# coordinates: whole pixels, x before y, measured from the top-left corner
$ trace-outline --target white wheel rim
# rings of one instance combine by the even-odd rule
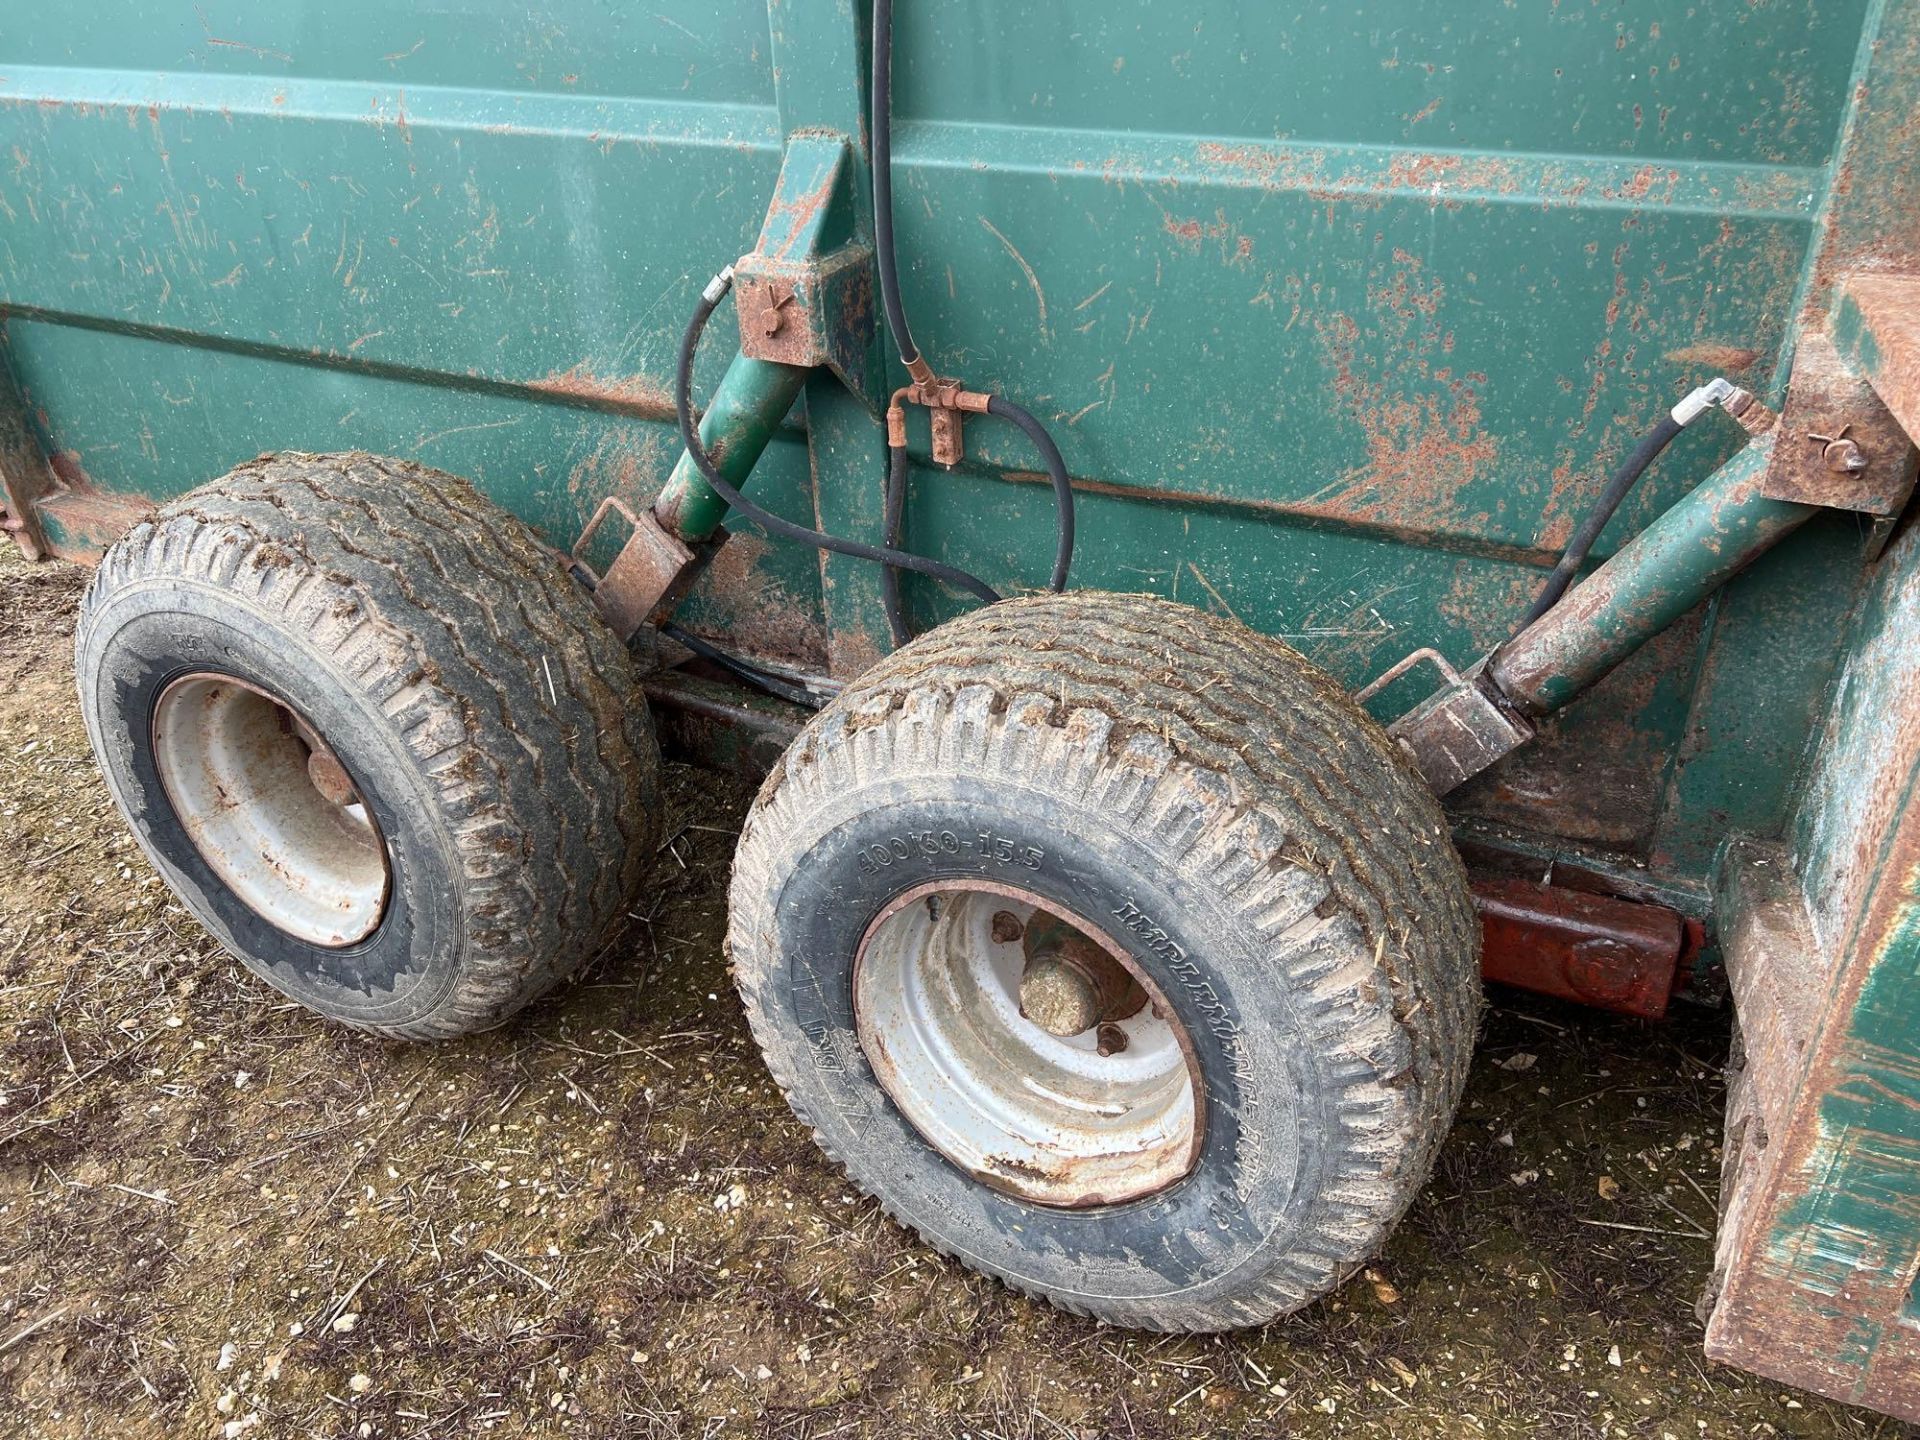
[[[160,779],[181,826],[206,864],[233,893],[263,918],[298,939],[329,948],[351,945],[372,933],[381,922],[390,886],[390,863],[379,828],[343,766],[315,732],[288,704],[263,690],[226,675],[198,672],[170,682],[156,704],[152,725],[153,754]]]
[[[858,1036],[877,1078],[903,1116],[945,1158],[990,1187],[1046,1206],[1085,1207],[1140,1199],[1175,1184],[1192,1170],[1200,1150],[1204,1120],[1198,1066],[1190,1039],[1157,987],[1111,939],[1069,912],[1009,886],[933,884],[913,888],[890,904],[869,927],[854,963],[854,1002]],[[994,939],[993,917],[1007,911],[1025,927],[1040,910],[1065,921],[1095,942],[1135,978],[1152,1003],[1115,1022],[1128,1043],[1116,1053],[1101,1055],[1095,1029],[1064,1038],[1049,1033],[1020,1014],[1019,986],[1026,960],[1020,941]]]

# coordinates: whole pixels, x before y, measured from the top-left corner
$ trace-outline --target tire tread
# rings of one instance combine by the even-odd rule
[[[869,669],[806,729],[761,788],[736,851],[728,945],[750,1022],[775,1078],[805,1124],[813,1124],[796,1092],[793,1037],[781,1033],[770,899],[794,856],[791,835],[810,806],[873,778],[952,768],[1086,802],[1177,855],[1193,879],[1229,896],[1310,1018],[1338,1127],[1315,1208],[1292,1244],[1259,1272],[1181,1303],[1116,1302],[1100,1307],[1103,1318],[1159,1330],[1212,1330],[1265,1321],[1324,1294],[1373,1253],[1423,1184],[1463,1090],[1480,1008],[1477,921],[1439,804],[1383,731],[1324,674],[1282,642],[1158,597],[1081,593],[1009,601],[943,625]],[[912,1228],[885,1188],[813,1126],[823,1149],[896,1219]],[[995,1269],[1012,1286],[1079,1314],[1087,1305]]]
[[[650,720],[627,652],[530,528],[480,495],[468,481],[407,461],[369,455],[284,452],[262,456],[164,507],[109,548],[83,603],[75,644],[83,654],[90,620],[121,590],[158,578],[229,592],[323,650],[392,720],[419,770],[434,784],[462,874],[458,906],[468,918],[463,968],[452,993],[430,1014],[411,1023],[361,1027],[413,1040],[445,1038],[496,1025],[603,949],[621,930],[654,852],[659,820],[659,756]]]

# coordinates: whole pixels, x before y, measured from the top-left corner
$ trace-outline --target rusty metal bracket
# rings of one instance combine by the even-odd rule
[[[1483,926],[1482,974],[1487,979],[1609,1010],[1650,1019],[1663,1019],[1673,992],[1687,938],[1683,917],[1669,908],[1527,880],[1474,877],[1471,892]]]
[[[656,621],[686,594],[727,534],[721,529],[695,547],[672,534],[651,510],[637,512],[618,497],[603,498],[570,552],[573,565],[593,583],[593,600],[602,617],[623,641],[630,641],[641,628]],[[593,539],[609,514],[617,514],[631,526],[629,536],[604,575],[595,572],[586,559]]]
[[[1434,664],[1445,681],[1444,687],[1388,726],[1388,735],[1407,752],[1436,795],[1445,795],[1533,738],[1535,727],[1484,678],[1485,660],[1461,675],[1435,650],[1423,648],[1410,653],[1354,696],[1363,703],[1423,661]]]
[[[849,143],[844,136],[822,133],[791,137],[755,250],[734,263],[734,283],[742,352],[753,359],[800,367],[826,366],[854,392],[865,396],[875,323],[871,247],[855,238],[852,186],[855,167]]]
[[[1803,334],[1796,351],[1777,442],[1760,490],[1768,498],[1880,516],[1897,515],[1905,506],[1915,485],[1917,452],[1913,443],[1866,378],[1845,362],[1831,339],[1822,333]]]
[[[928,408],[931,428],[931,456],[935,464],[948,468],[956,467],[964,458],[963,417],[969,413],[987,413],[992,398],[987,393],[967,391],[957,379],[934,378],[902,387],[893,393],[886,415],[888,442],[893,449],[903,449],[907,443],[903,403],[917,404]]]
[[[0,530],[12,536],[28,560],[43,559],[52,552],[38,512],[37,502],[58,490],[58,482],[29,422],[27,407],[13,376],[3,332],[0,332]]]

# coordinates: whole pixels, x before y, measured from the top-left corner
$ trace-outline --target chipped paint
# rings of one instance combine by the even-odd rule
[[[1403,526],[1431,525],[1436,517],[1459,515],[1471,489],[1499,463],[1501,442],[1482,422],[1478,392],[1489,382],[1485,373],[1455,368],[1454,339],[1442,316],[1445,285],[1409,253],[1395,251],[1391,276],[1369,288],[1365,323],[1335,311],[1315,318],[1333,391],[1342,412],[1360,431],[1368,459],[1313,497],[1329,509],[1365,522]],[[1390,356],[1389,369],[1377,361]]]
[[[39,499],[36,507],[52,541],[54,553],[66,559],[90,563],[98,560],[107,546],[157,507],[153,502],[138,494],[108,490],[96,485],[81,465],[80,456],[74,451],[58,451],[48,457],[59,487]]]
[[[645,419],[672,421],[675,416],[675,404],[669,385],[645,373],[611,377],[598,375],[583,363],[524,383],[528,389],[547,396],[620,410]]]

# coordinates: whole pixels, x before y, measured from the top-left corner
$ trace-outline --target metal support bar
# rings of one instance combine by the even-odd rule
[[[1651,1020],[1665,1017],[1687,938],[1682,916],[1670,909],[1528,880],[1474,878],[1473,897],[1483,925],[1482,975],[1489,980]]]
[[[1485,978],[1524,989],[1643,1018],[1660,1018],[1666,1012],[1686,943],[1683,917],[1668,907],[1503,876],[1476,873],[1472,884],[1485,935],[1481,967]],[[666,669],[647,678],[646,690],[665,753],[671,758],[758,780],[776,763],[812,714],[808,710],[729,682]]]

